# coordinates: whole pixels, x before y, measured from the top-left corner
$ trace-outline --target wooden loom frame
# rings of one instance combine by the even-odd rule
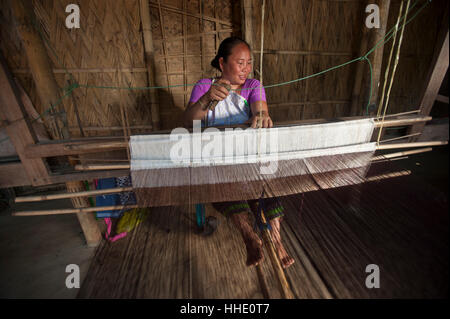
[[[0,164],[0,188],[31,185],[36,186],[55,184],[64,182],[88,180],[129,175],[128,165],[112,165],[109,169],[95,168],[98,171],[62,173],[51,171],[45,161],[47,157],[67,156],[94,153],[105,151],[125,149],[129,144],[120,137],[85,138],[70,140],[53,140],[49,142],[39,143],[32,128],[13,78],[2,58],[0,58],[1,62],[0,75],[0,89],[2,93],[0,100],[0,110],[5,116],[7,133],[20,158],[20,163]],[[383,122],[383,127],[410,126],[421,124],[431,120],[431,116],[421,115],[409,115],[395,114]],[[438,145],[446,144],[446,142],[422,142],[418,143],[408,143],[392,144],[377,147],[380,149],[387,148],[402,148]],[[277,123],[277,126],[326,123],[332,120],[320,119],[305,120]],[[359,119],[364,117],[342,117],[334,120],[341,121]],[[7,176],[12,169],[19,174],[13,176]],[[157,131],[152,134],[170,133],[167,131]],[[375,123],[375,128],[380,126],[381,122]]]

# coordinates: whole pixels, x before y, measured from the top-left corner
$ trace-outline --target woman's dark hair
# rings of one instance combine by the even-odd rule
[[[213,60],[211,62],[211,66],[221,71],[219,61],[220,58],[223,57],[225,62],[227,61],[228,56],[230,56],[233,48],[237,45],[241,44],[245,44],[248,48],[250,50],[251,50],[249,44],[244,40],[238,37],[228,37],[222,41],[219,47],[217,54]]]

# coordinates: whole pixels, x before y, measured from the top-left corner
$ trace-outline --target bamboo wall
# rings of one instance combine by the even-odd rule
[[[49,42],[48,52],[57,82],[61,88],[67,86],[68,77],[63,68],[68,69],[78,83],[85,85],[145,87],[148,82],[140,17],[139,0],[32,0],[32,4],[44,36]],[[315,73],[358,57],[358,52],[361,41],[366,1],[343,0],[266,0],[263,70],[263,80],[266,85],[290,80]],[[241,35],[241,0],[149,0],[152,33],[154,42],[155,56],[156,86],[194,84],[198,79],[216,74],[210,65],[221,40],[231,35]],[[324,75],[286,86],[266,89],[272,118],[276,121],[315,118],[328,118],[349,115],[354,77],[357,62]],[[121,135],[122,121],[119,104],[126,108],[130,126],[147,127],[132,133],[149,132],[151,123],[148,90],[120,90],[80,88],[73,91],[73,98],[65,98],[64,105],[73,138],[80,135],[73,105],[78,107],[82,125],[88,135]],[[444,0],[434,0],[406,29],[398,69],[391,95],[390,114],[418,108],[420,90],[428,70],[439,26]],[[0,0],[0,48],[14,74],[30,96],[39,113],[49,108],[39,102],[7,0]],[[171,128],[181,125],[181,115],[190,95],[192,86],[158,90],[162,128]],[[259,60],[261,17],[261,0],[252,0],[253,10],[252,16],[255,68],[259,70]],[[70,3],[78,3],[81,11],[81,28],[69,30],[65,26],[65,6]],[[392,27],[397,16],[400,0],[392,0],[387,29]],[[384,62],[388,56],[391,42],[384,47]]]
[[[161,86],[188,84],[193,84],[203,77],[211,77],[217,74],[210,64],[216,53],[219,45],[222,40],[232,35],[239,35],[240,23],[240,2],[229,0],[179,0],[161,1],[161,9],[156,0],[150,0],[150,11],[152,23],[152,33],[154,41],[156,65],[156,85]],[[188,102],[193,86],[187,86],[158,90],[160,105],[160,115],[163,127],[169,128],[182,124],[181,117],[183,111]]]
[[[359,57],[359,50],[363,34],[366,1],[356,0],[322,0],[308,1],[266,0],[264,34],[263,79],[265,85],[291,80],[319,72]],[[286,86],[266,89],[271,115],[277,121],[317,118],[327,118],[343,116],[349,116],[357,62],[356,62],[322,75]],[[446,1],[438,0],[428,5],[413,21],[406,26],[399,62],[390,97],[388,113],[396,113],[419,109],[420,95],[430,64]],[[261,23],[261,0],[252,0],[253,10],[253,42],[255,51],[260,51]],[[386,31],[390,30],[395,25],[401,0],[392,0]],[[383,84],[384,73],[392,42],[388,41],[384,47],[380,88]],[[365,75],[364,81],[369,88],[369,65],[365,62]],[[361,115],[367,104],[367,100],[360,102]],[[259,54],[255,54],[255,68],[259,69]],[[377,89],[378,84],[374,83],[373,90]],[[423,4],[422,0],[417,6]]]
[[[446,4],[448,9],[448,5],[446,0],[433,0],[419,15],[406,26],[396,76],[393,83],[388,113],[395,113],[415,110],[419,108],[421,92],[425,84],[425,80],[429,69],[442,19],[445,12]],[[389,30],[395,23],[400,5],[400,0],[391,1],[391,11],[388,22]],[[382,78],[384,78],[385,64],[387,60],[391,44],[385,46],[383,60],[382,71]]]
[[[32,1],[39,25],[49,44],[47,51],[52,64],[59,87],[67,86],[68,77],[64,70],[64,66],[72,74],[77,82],[84,85],[137,86],[146,86],[147,82],[142,39],[140,32],[140,21],[138,0],[98,1],[76,1],[80,8],[81,18],[80,29],[67,29],[65,25],[65,6],[75,1],[52,0],[54,1]],[[73,91],[73,98],[64,98],[64,105],[72,135],[76,137],[79,133],[73,105],[77,105],[82,124],[85,128],[122,126],[119,102],[126,108],[131,126],[150,124],[150,111],[147,107],[147,93],[142,91],[123,91],[79,88]],[[2,51],[6,56],[12,70],[30,95],[35,106],[40,113],[49,108],[40,104],[33,86],[32,78],[27,69],[27,63],[13,25],[7,2],[2,0],[2,41]],[[89,131],[89,135],[112,135],[118,131]],[[133,73],[130,69],[136,69]]]
[[[361,21],[364,8],[360,1],[288,1],[267,0],[266,5],[266,10],[264,30],[264,51],[274,51],[263,55],[263,80],[265,85],[287,81],[313,74],[334,66],[348,61],[356,57],[361,31]],[[272,88],[267,90],[270,111],[275,121],[280,120],[285,120],[317,118],[329,118],[337,115],[348,114],[351,92],[353,84],[351,78],[355,68],[355,63],[341,69],[287,86]],[[254,37],[253,42],[256,50],[260,51],[261,23],[261,1],[253,0]],[[255,67],[259,69],[259,55],[256,55]]]

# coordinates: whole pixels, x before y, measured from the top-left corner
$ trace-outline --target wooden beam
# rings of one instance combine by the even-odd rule
[[[22,163],[22,167],[26,173],[31,184],[35,186],[49,184],[49,180],[47,164],[41,159],[28,159],[25,155],[25,146],[32,145],[37,142],[37,138],[32,128],[31,121],[20,98],[19,91],[7,67],[6,62],[0,53],[0,110],[6,124],[6,131]],[[2,183],[9,184],[15,184],[9,178]],[[22,183],[25,179],[19,178],[16,183]]]
[[[436,100],[443,103],[449,104],[449,97],[447,96],[442,95],[438,94]]]
[[[125,164],[83,164],[75,165],[75,170],[83,171],[96,170],[101,170],[120,169],[129,169],[131,164],[127,164],[123,163]]]
[[[10,1],[12,10],[16,23],[18,34],[22,41],[25,55],[27,56],[27,61],[36,87],[36,91],[44,108],[47,109],[53,106],[55,111],[60,114],[63,109],[59,103],[60,97],[60,91],[53,74],[50,61],[47,55],[46,49],[40,35],[36,29],[37,21],[32,8],[29,2],[25,0]],[[48,129],[52,135],[58,135],[62,134],[64,138],[69,138],[68,131],[63,119],[59,116],[45,116],[44,121]]]
[[[381,145],[379,145],[375,148],[378,150],[394,149],[403,148],[413,148],[418,147],[431,146],[448,145],[448,141],[430,141],[426,142],[420,142],[400,143]]]
[[[92,207],[87,207],[68,209],[43,210],[37,211],[21,211],[10,214],[13,216],[33,216],[48,215],[71,214],[80,214],[92,216],[94,215],[86,213],[90,213],[99,211],[120,210],[138,208],[138,205],[129,205],[125,206],[121,205],[119,206],[114,206]]]
[[[204,61],[204,53],[205,55],[204,43],[205,39],[204,38],[205,33],[204,28],[204,23],[203,18],[199,19],[199,23],[200,49],[200,54],[201,74],[201,78],[204,78],[204,66],[205,68]],[[203,1],[199,1],[199,12],[200,16],[203,16]],[[215,29],[214,32],[216,32]]]
[[[185,36],[182,41],[183,43],[183,55],[184,55],[182,60],[183,62],[183,82],[184,88],[186,88],[188,83],[187,82],[187,56],[186,58],[187,52],[187,39]],[[187,17],[183,14],[182,21],[182,32],[183,36],[187,35]],[[183,107],[186,107],[188,103],[187,104],[187,99],[189,98],[185,93],[183,96]],[[187,11],[187,4],[186,0],[182,0],[183,11]]]
[[[65,183],[75,181],[81,181],[97,179],[104,178],[117,177],[121,177],[130,175],[130,170],[99,170],[101,171],[79,172],[75,172],[55,174],[50,175],[51,182],[55,184],[60,183]],[[82,189],[78,191],[85,191]]]
[[[427,152],[432,151],[432,148],[430,147],[426,148],[423,148],[415,150],[405,151],[398,152],[386,154],[381,155],[373,157],[371,160],[372,162],[382,160],[395,158],[405,156],[417,154]]]
[[[369,68],[367,65],[367,61],[363,60],[358,63],[358,64],[356,69],[351,108],[351,115],[359,115],[363,113],[363,108],[367,106],[370,90],[370,75]],[[359,56],[363,56],[379,42],[382,40],[386,33],[386,29],[390,6],[390,0],[375,0],[376,3],[380,9],[380,28],[368,29],[365,24],[366,14],[363,15],[364,19]],[[370,104],[371,105],[377,104],[379,84],[380,80],[384,45],[382,42],[368,57],[373,67],[373,89]],[[367,1],[366,6],[373,3],[375,1]]]
[[[386,127],[407,126],[412,125],[416,123],[424,123],[433,119],[432,118],[431,116],[410,116],[412,117],[396,118],[397,119],[384,120],[384,124],[381,120],[376,122],[375,127],[375,128],[379,128],[381,126]]]
[[[253,28],[252,13],[253,9],[252,4],[252,0],[241,0],[241,30],[243,39],[249,44],[250,48],[254,49],[253,46]],[[253,79],[253,70],[249,76],[249,77]],[[253,58],[252,56],[252,60],[253,62]]]
[[[94,190],[90,191],[86,191],[73,193],[64,193],[45,195],[31,196],[15,197],[15,203],[30,202],[42,201],[49,200],[63,199],[79,197],[88,197],[101,195],[110,194],[133,191],[133,187],[120,187],[122,188],[102,189]]]
[[[423,90],[421,94],[420,109],[420,115],[429,115],[433,105],[438,96],[439,90],[448,68],[449,62],[449,25],[448,18],[449,4],[446,0],[446,7],[444,12],[440,30],[435,47],[433,56]],[[425,125],[423,122],[412,127],[408,133],[408,134],[412,134],[423,131]],[[413,137],[409,140],[415,141],[419,138]]]
[[[143,36],[145,60],[147,68],[147,72],[148,84],[151,88],[155,86],[155,54],[153,42],[153,38],[151,30],[151,21],[149,4],[148,0],[139,0],[140,8],[140,13]],[[151,113],[153,130],[159,130],[160,128],[159,102],[157,92],[156,90],[150,90],[149,94],[150,94]]]
[[[61,112],[63,109],[60,99],[61,98],[58,86],[51,68],[51,64],[42,38],[38,31],[37,21],[33,11],[32,3],[26,0],[14,0],[10,2],[13,14],[17,24],[17,30],[22,43],[30,70],[33,78],[37,93],[44,108],[52,107]],[[101,234],[97,223],[93,215],[89,214],[78,213],[77,216],[85,236],[86,240],[88,246],[97,246],[101,240]],[[67,124],[64,118],[59,118],[43,117],[44,121],[48,128],[53,139],[69,139],[70,137]],[[76,192],[84,190],[84,184],[80,181],[65,182],[68,192]],[[74,207],[81,208],[91,206],[87,198],[75,198],[71,200]]]
[[[5,188],[23,186],[31,185],[31,181],[26,173],[23,163],[9,163],[7,164],[0,164],[0,188]]]
[[[379,6],[380,28],[375,28],[370,32],[368,50],[374,47],[381,41],[379,45],[368,57],[372,65],[373,70],[372,75],[372,97],[369,105],[378,105],[378,93],[380,85],[381,71],[384,49],[384,44],[382,41],[386,34],[386,30],[390,7],[391,0],[376,0],[375,3]],[[363,77],[363,84],[360,93],[360,107],[366,107],[370,92],[370,72],[368,66],[366,66],[366,71]],[[368,114],[373,115],[373,111]]]
[[[352,116],[356,116],[361,115],[360,95],[364,73],[364,71],[367,62],[364,60],[360,60],[362,61],[358,61],[356,68],[352,93],[351,114]],[[370,36],[369,31],[365,24],[366,15],[362,14],[363,20],[361,22],[362,28],[360,46],[358,56],[362,56],[366,54],[368,50],[369,36]],[[373,1],[370,0],[366,0],[365,7]]]
[[[112,137],[108,139],[98,139],[94,140],[90,139],[86,141],[81,140],[75,141],[52,141],[51,143],[31,144],[26,146],[24,151],[26,158],[38,158],[73,155],[92,153],[97,153],[106,151],[123,149],[129,145],[123,141],[123,137],[116,138]]]
[[[430,121],[433,118],[429,116],[411,115],[406,116],[400,116],[384,120],[384,122],[375,119],[375,123],[374,128],[379,128],[382,124],[384,128],[385,127],[406,126],[411,125],[417,123]],[[351,117],[340,117],[332,119],[312,119],[296,121],[286,121],[278,122],[274,123],[274,127],[284,126],[289,125],[298,125],[315,124],[332,122],[339,121],[345,121],[363,119],[368,117],[358,116],[353,116]]]
[[[370,182],[382,180],[386,179],[391,178],[406,176],[410,175],[412,171],[408,170],[402,170],[404,171],[400,171],[389,173],[384,174],[368,177],[366,178],[365,182]]]
[[[306,19],[305,25],[308,25],[309,31],[308,35],[307,50],[309,52],[311,52],[313,45],[313,33],[316,14],[317,9],[315,0],[310,2],[311,8],[311,14],[308,15],[309,23]],[[304,74],[311,74],[313,73],[311,60],[312,62],[313,56],[311,55],[306,55],[303,60],[303,66]],[[305,101],[309,100],[309,86],[311,81],[304,81],[303,86],[304,90],[303,95],[303,100]],[[301,119],[303,119],[307,113],[306,110],[306,104],[301,106],[300,115]],[[291,113],[292,108],[289,108],[289,113]],[[287,115],[290,117],[292,116],[289,114]],[[298,84],[301,85],[301,83]]]
[[[167,43],[163,40],[162,46],[164,58],[165,69],[167,85],[170,86],[170,78],[168,74],[169,72],[168,60]],[[162,39],[166,39],[164,22],[164,18],[162,13],[161,0],[158,0],[158,7],[159,21]],[[172,90],[169,87],[168,90],[169,93],[172,94]]]

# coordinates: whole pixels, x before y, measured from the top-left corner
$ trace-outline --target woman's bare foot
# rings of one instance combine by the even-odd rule
[[[238,214],[234,214],[231,216],[231,220],[240,231],[244,242],[246,246],[247,253],[247,257],[246,266],[255,266],[259,264],[263,259],[262,241],[258,237],[253,230],[250,224],[248,214],[245,212]]]
[[[246,265],[249,266],[255,266],[262,262],[263,258],[262,241],[255,234],[254,238],[248,237],[250,238],[244,238],[245,246],[246,244],[247,254],[247,258]]]
[[[280,217],[270,220],[271,230],[271,234],[272,240],[277,251],[282,267],[286,269],[287,268],[292,265],[295,261],[292,257],[289,256],[283,246],[281,241],[280,226]]]

